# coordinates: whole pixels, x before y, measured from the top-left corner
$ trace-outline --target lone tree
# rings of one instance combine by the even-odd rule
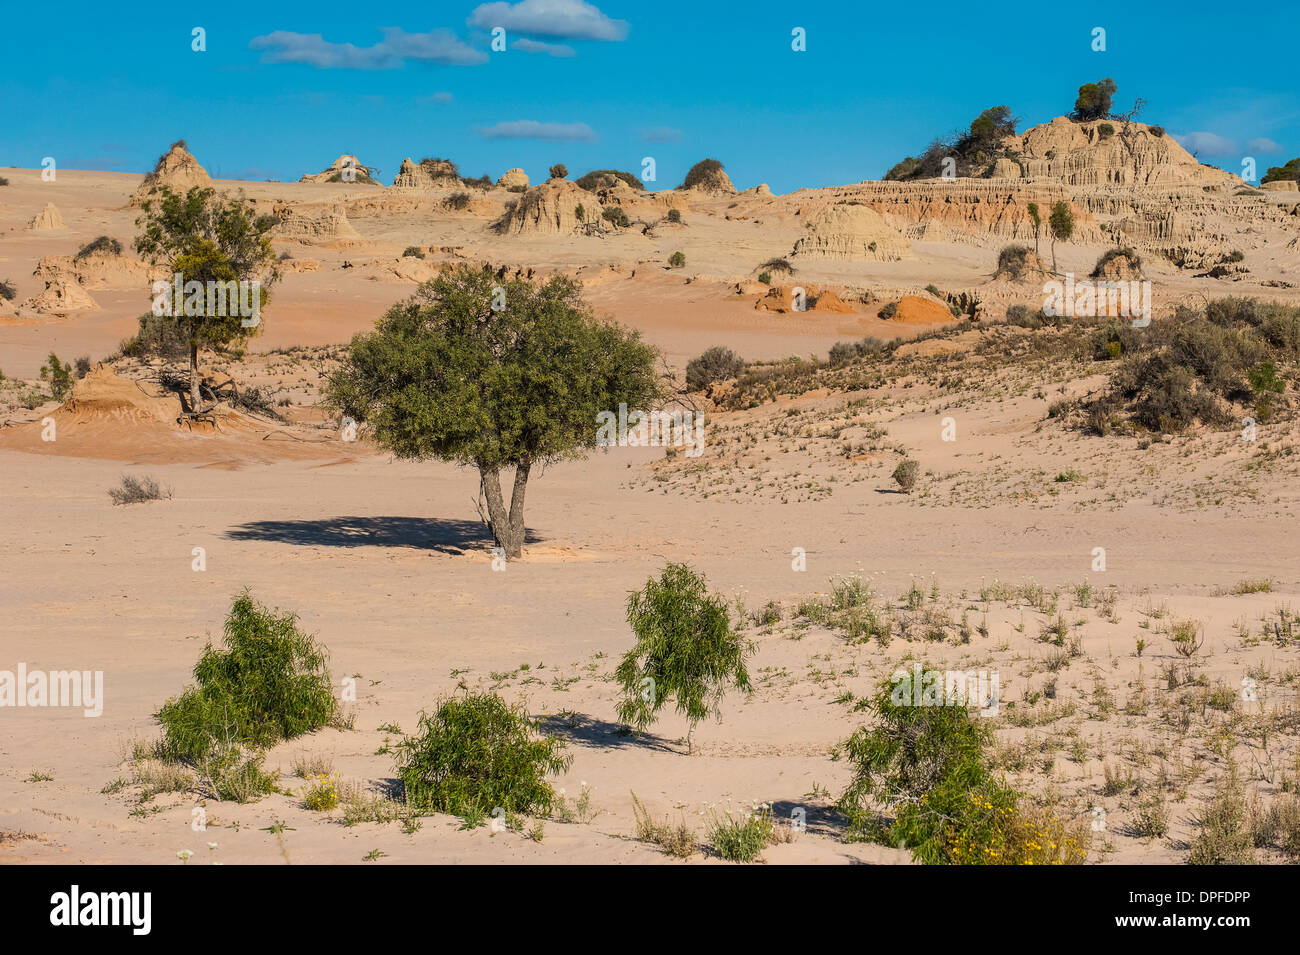
[[[597,445],[597,413],[620,407],[649,408],[661,396],[655,350],[632,331],[595,319],[582,299],[580,283],[558,275],[539,285],[520,278],[501,279],[489,268],[464,264],[420,286],[412,297],[391,307],[377,323],[374,332],[354,336],[349,353],[326,387],[327,404],[359,422],[371,422],[378,443],[402,459],[443,459],[478,468],[481,499],[486,498],[487,522],[497,546],[511,559],[521,556],[525,535],[524,498],[532,467],[579,456]],[[514,467],[514,484],[508,510],[501,491],[501,469]]]
[[[1034,228],[1035,244],[1035,254],[1039,255],[1039,238],[1041,226],[1041,216],[1039,207],[1036,202],[1030,202],[1027,207],[1028,214]]]
[[[551,166],[549,169],[549,177],[552,179],[566,179],[569,173],[566,165],[560,163]]]
[[[1068,203],[1064,201],[1057,201],[1053,206],[1049,221],[1049,230],[1052,240],[1053,272],[1057,271],[1055,245],[1057,240],[1068,241],[1073,234],[1075,226],[1075,219]]]
[[[705,579],[685,564],[668,563],[658,579],[650,578],[643,590],[629,594],[627,617],[637,638],[637,643],[624,657],[614,673],[624,692],[618,707],[619,719],[644,731],[670,696],[676,699],[676,709],[688,719],[687,749],[691,752],[693,730],[700,720],[719,713],[719,705],[728,685],[752,692],[745,660],[754,647],[732,631],[728,609],[722,598],[708,594]]]
[[[1078,95],[1071,118],[1077,121],[1086,121],[1106,118],[1110,116],[1113,97],[1118,88],[1112,78],[1106,78],[1094,83],[1087,83],[1079,87]]]
[[[194,296],[184,291],[178,298],[170,288],[163,295],[168,310],[189,350],[191,411],[200,409],[198,354],[201,347],[218,348],[246,340],[260,329],[260,309],[269,301],[269,287],[280,278],[269,232],[278,220],[273,216],[257,216],[247,204],[218,197],[212,188],[192,187],[183,197],[163,185],[158,196],[145,202],[136,224],[142,230],[133,243],[137,252],[151,264],[166,266],[169,284],[178,278],[183,287],[191,282],[219,284],[219,294]],[[256,304],[259,320],[256,325],[246,325],[239,305],[242,297],[237,283],[259,281]],[[246,301],[253,305],[251,289],[247,289]]]

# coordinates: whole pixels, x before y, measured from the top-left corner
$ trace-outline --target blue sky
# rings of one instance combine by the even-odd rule
[[[658,189],[676,185],[694,160],[718,157],[741,189],[766,181],[776,192],[879,178],[890,165],[994,104],[1009,104],[1026,127],[1069,111],[1079,84],[1109,75],[1118,82],[1117,108],[1145,98],[1144,121],[1163,125],[1207,160],[1239,174],[1243,156],[1254,155],[1260,172],[1300,153],[1299,8],[1287,3],[1237,18],[1210,4],[1164,2],[1097,9],[1031,4],[710,3],[543,0],[395,4],[226,2],[199,6],[8,3],[0,43],[0,90],[10,107],[0,139],[0,166],[38,167],[46,155],[61,167],[144,172],[172,140],[183,137],[209,172],[220,177],[293,180],[353,151],[390,183],[403,157],[449,156],[470,176],[521,166],[537,181],[552,162],[565,162],[574,176],[596,167],[640,171],[643,157],[655,157]],[[506,27],[506,52],[491,52],[491,25]],[[206,30],[206,52],[191,50],[193,27]],[[806,30],[806,52],[790,49],[794,27]],[[1106,29],[1106,52],[1092,51],[1094,26]]]

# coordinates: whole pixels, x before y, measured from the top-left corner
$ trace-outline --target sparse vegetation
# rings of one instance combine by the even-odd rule
[[[745,367],[744,361],[726,346],[713,346],[687,364],[686,373],[686,387],[692,391],[701,391],[714,382],[735,378],[743,372]]]
[[[172,498],[172,489],[164,488],[151,476],[136,477],[131,475],[123,475],[118,486],[108,490],[109,495],[115,505],[131,504]]]

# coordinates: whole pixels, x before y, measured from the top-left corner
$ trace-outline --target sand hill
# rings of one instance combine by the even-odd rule
[[[130,205],[138,206],[158,193],[164,186],[174,192],[182,194],[192,188],[208,186],[212,181],[207,172],[188,151],[184,140],[177,140],[157,162],[153,171],[149,173],[130,199]]]
[[[61,229],[66,227],[58,208],[50,201],[40,212],[27,223],[26,229],[30,231],[37,231]]]

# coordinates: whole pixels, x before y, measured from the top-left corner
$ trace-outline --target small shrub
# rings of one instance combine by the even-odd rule
[[[441,702],[433,715],[421,714],[416,733],[396,744],[397,774],[403,783],[410,808],[417,813],[443,812],[463,816],[467,813],[489,813],[500,807],[510,814],[549,815],[558,798],[546,777],[566,770],[572,758],[563,754],[564,742],[556,737],[541,735],[521,707],[511,706],[495,694],[468,694]]]
[[[602,211],[602,218],[619,228],[626,228],[630,226],[630,221],[624,209],[620,206],[607,206]]]
[[[8,280],[0,280],[0,300],[7,301],[13,301],[17,295],[16,287]]]
[[[885,320],[892,319],[897,312],[898,306],[898,302],[889,302],[880,309],[878,314],[880,318]]]
[[[758,276],[758,281],[769,286],[771,283],[772,277],[771,272],[764,270]]]
[[[167,757],[197,763],[219,750],[228,750],[233,746],[266,747],[328,725],[337,710],[326,665],[327,651],[299,629],[296,614],[276,612],[256,603],[247,592],[235,599],[224,627],[224,650],[207,643],[193,671],[196,683],[168,702],[154,715],[164,728],[162,748]]]
[[[1192,865],[1232,865],[1255,864],[1254,840],[1249,826],[1246,801],[1235,772],[1235,767],[1230,766],[1226,777],[1220,781],[1208,808],[1198,820],[1200,830],[1193,842],[1187,862]]]
[[[123,248],[121,242],[114,238],[105,235],[101,235],[87,244],[83,245],[75,255],[73,259],[78,261],[100,252],[115,256],[122,254]]]
[[[131,504],[172,498],[172,489],[164,488],[151,476],[136,477],[129,475],[122,475],[119,486],[109,489],[109,495],[115,505]]]
[[[687,745],[690,753],[693,730],[699,721],[710,716],[720,717],[720,703],[728,687],[752,692],[745,660],[754,647],[733,631],[726,603],[719,596],[708,594],[705,579],[684,564],[668,563],[658,579],[650,578],[643,589],[628,595],[627,618],[637,640],[615,670],[615,677],[623,692],[617,711],[620,719],[642,731],[653,723],[659,709],[672,697],[688,722]]]
[[[337,777],[323,774],[308,782],[303,799],[304,808],[314,811],[328,811],[337,807],[340,799]]]
[[[706,158],[693,165],[679,188],[688,189],[700,184],[707,183],[723,170],[723,165],[716,159]]]
[[[424,252],[419,247],[413,246],[409,246],[402,252],[402,257],[415,257],[423,260],[426,257]]]
[[[575,181],[576,185],[585,190],[592,192],[612,186],[615,181],[620,180],[638,191],[644,191],[644,185],[640,179],[631,172],[609,169],[603,169],[590,171]]]
[[[1128,247],[1109,248],[1096,262],[1090,275],[1093,279],[1102,277],[1105,269],[1111,262],[1122,259],[1127,261],[1120,266],[1126,266],[1128,270],[1134,273],[1140,273],[1142,266],[1142,259],[1136,251]]]
[[[548,174],[551,179],[566,179],[569,173],[567,166],[562,163],[557,163],[549,167]]]
[[[446,201],[448,208],[459,211],[463,211],[469,208],[471,203],[471,196],[466,192],[459,192],[450,196]]]
[[[763,262],[759,267],[770,272],[776,271],[783,272],[787,274],[793,274],[795,270],[789,261],[783,258],[776,257]]]
[[[1164,127],[1158,125],[1154,125],[1149,127],[1150,133],[1158,138],[1165,136],[1165,131]]]
[[[1005,276],[1017,281],[1021,280],[1029,271],[1029,256],[1032,251],[1025,246],[1017,244],[1012,244],[1003,247],[999,252],[995,276]]]
[[[904,493],[910,493],[915,487],[920,474],[920,466],[918,462],[906,458],[898,463],[892,475],[893,479]]]
[[[91,362],[88,356],[79,356],[75,362],[75,377],[79,380],[84,378],[89,372],[91,368]]]
[[[657,845],[670,855],[679,858],[686,858],[693,854],[696,848],[696,842],[694,833],[682,818],[676,825],[666,819],[662,822],[653,818],[633,792],[632,797],[637,840]]]
[[[686,373],[686,387],[692,391],[700,391],[714,382],[738,377],[744,371],[745,363],[741,358],[728,348],[721,346],[713,346],[687,364]]]
[[[72,365],[67,363],[61,363],[57,355],[51,351],[48,357],[47,363],[40,368],[40,379],[49,384],[52,397],[61,401],[65,399],[71,391],[73,386]]]
[[[1097,130],[1100,138],[1103,139],[1109,138],[1115,134],[1115,127],[1110,123],[1104,122],[1098,125]]]
[[[680,251],[675,251],[670,257],[668,261],[669,266],[673,268],[680,268],[684,266],[686,262],[686,259],[684,253]]]
[[[667,212],[667,220],[671,223],[681,223],[681,215],[680,210],[673,208]]]
[[[253,801],[276,790],[278,775],[263,771],[264,754],[247,751],[240,746],[222,743],[197,760],[196,764],[205,787],[216,799],[241,803]]]
[[[724,860],[750,864],[758,860],[762,852],[776,837],[777,830],[770,805],[765,805],[740,817],[714,815],[711,824],[709,842]]]

